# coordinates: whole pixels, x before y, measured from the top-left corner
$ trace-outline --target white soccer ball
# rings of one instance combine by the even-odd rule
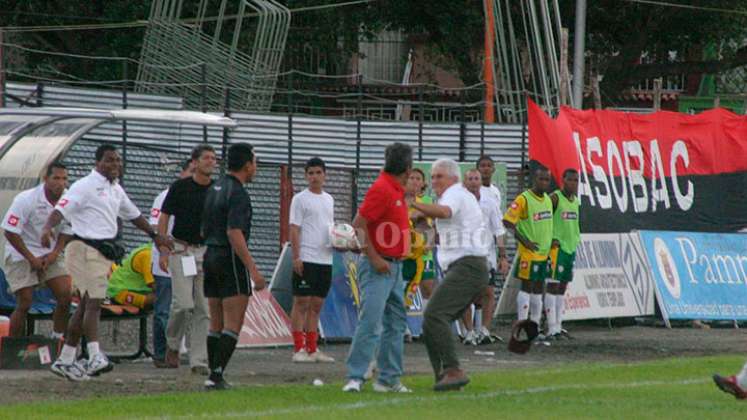
[[[342,223],[338,223],[331,227],[330,232],[330,240],[332,248],[347,250],[354,248],[357,242],[354,228],[350,224]]]
[[[324,384],[322,380],[318,378],[317,378],[313,380],[312,384],[315,386],[323,386]]]

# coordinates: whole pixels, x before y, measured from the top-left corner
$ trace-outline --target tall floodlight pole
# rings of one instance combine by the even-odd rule
[[[574,52],[573,75],[573,100],[572,105],[577,108],[582,108],[584,80],[584,69],[585,65],[584,60],[586,28],[586,13],[587,5],[586,0],[576,0],[575,30],[574,37]]]

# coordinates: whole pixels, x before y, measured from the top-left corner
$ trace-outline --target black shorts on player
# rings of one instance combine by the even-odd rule
[[[322,298],[326,298],[331,285],[332,269],[331,265],[318,264],[314,263],[303,262],[303,276],[299,276],[295,271],[293,274],[293,296],[310,296]]]
[[[229,247],[208,247],[205,254],[203,266],[204,272],[204,293],[206,298],[227,298],[239,295],[251,296],[252,292],[250,278],[249,274],[238,256],[237,257]]]

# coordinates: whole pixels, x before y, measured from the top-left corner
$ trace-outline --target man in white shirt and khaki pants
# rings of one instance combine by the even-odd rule
[[[124,248],[118,248],[115,241],[118,231],[117,216],[128,220],[162,246],[171,246],[167,239],[156,234],[146,219],[128,197],[118,180],[121,175],[122,161],[114,146],[105,143],[96,149],[96,168],[88,175],[76,181],[57,203],[42,231],[41,245],[49,248],[54,238],[53,230],[65,218],[72,226],[73,237],[66,247],[65,266],[73,279],[73,284],[80,294],[81,298],[78,308],[70,320],[63,348],[59,357],[52,365],[52,372],[69,380],[80,381],[112,370],[113,366],[99,348],[98,337],[98,326],[101,302],[106,296],[108,276],[112,262],[124,256]],[[77,347],[82,334],[87,338],[88,361],[82,365],[76,362]]]
[[[2,222],[2,227],[7,242],[5,246],[5,263],[4,270],[10,291],[16,295],[17,304],[10,318],[10,335],[16,337],[23,336],[27,314],[32,304],[34,288],[41,284],[50,288],[57,302],[53,315],[53,327],[52,338],[61,339],[66,328],[71,296],[71,279],[65,267],[61,253],[70,235],[69,225],[65,224],[61,230],[62,234],[50,250],[41,246],[42,229],[64,191],[67,183],[67,171],[65,166],[55,161],[48,166],[42,184],[22,192],[15,197]]]
[[[413,208],[436,220],[436,225],[439,236],[438,253],[438,260],[445,275],[442,282],[436,289],[425,310],[423,326],[423,335],[426,347],[436,378],[435,391],[459,390],[470,382],[460,367],[454,344],[450,324],[461,316],[468,306],[482,295],[488,281],[488,268],[486,259],[493,235],[486,231],[480,207],[474,195],[464,188],[460,182],[460,172],[458,164],[450,159],[438,159],[431,167],[432,188],[438,197],[437,204],[412,203]]]

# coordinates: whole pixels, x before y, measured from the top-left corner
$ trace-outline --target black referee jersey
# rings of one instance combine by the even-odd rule
[[[240,229],[248,242],[250,236],[252,215],[252,206],[250,197],[240,181],[235,177],[229,174],[221,178],[210,187],[208,191],[202,216],[202,231],[207,247],[231,247],[227,234],[227,229]]]

